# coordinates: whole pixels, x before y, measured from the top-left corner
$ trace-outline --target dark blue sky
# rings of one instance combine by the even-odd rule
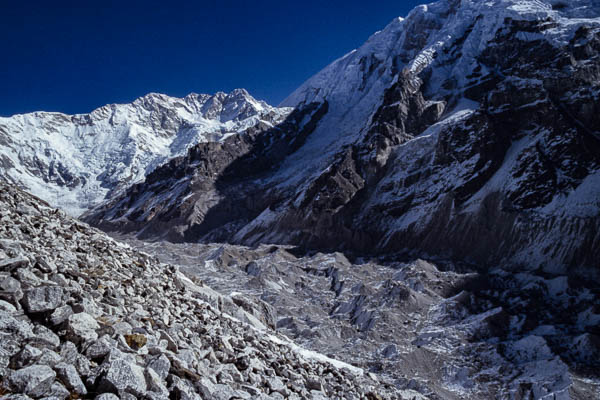
[[[191,92],[210,93],[243,87],[256,97],[276,105],[304,81],[332,61],[360,45],[374,32],[381,29],[396,16],[404,16],[416,5],[427,1],[377,0],[314,0],[292,1],[287,0],[141,1],[3,1],[0,19],[0,116],[40,110],[73,113],[88,112],[103,104],[128,102],[149,92],[159,92],[181,97]]]

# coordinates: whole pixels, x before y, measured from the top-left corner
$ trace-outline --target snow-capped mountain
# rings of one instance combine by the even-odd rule
[[[173,157],[185,154],[189,147],[201,142],[219,141],[252,128],[266,129],[282,121],[291,109],[272,107],[262,101],[258,101],[241,88],[228,94],[220,92],[214,95],[191,94],[181,99],[153,93],[140,98],[129,104],[110,104],[97,109],[88,114],[68,115],[57,113],[37,112],[0,119],[0,176],[15,183],[52,204],[77,215],[143,178],[160,164]]]
[[[118,184],[120,176],[107,174],[106,201],[83,215],[84,220],[104,229],[185,244],[156,241],[141,244],[167,260],[177,260],[190,273],[227,293],[257,296],[277,311],[276,327],[322,353],[334,352],[375,372],[391,375],[396,385],[421,399],[589,399],[598,397],[600,338],[600,267],[600,1],[592,0],[442,0],[416,9],[405,18],[397,18],[358,49],[337,60],[299,88],[275,110],[262,105],[268,118],[251,106],[238,122],[251,121],[237,136],[227,129],[201,137],[187,123],[177,124],[182,110],[194,109],[185,99],[163,104],[155,118],[143,118],[147,126],[161,126],[152,137],[167,141],[180,155],[167,161],[164,151],[134,176],[142,182]],[[203,119],[235,121],[236,111],[200,112]],[[21,164],[0,155],[5,170]],[[217,106],[218,111],[246,108]],[[16,216],[28,211],[14,205]],[[8,137],[0,131],[0,145]],[[126,125],[137,119],[128,115]]]
[[[600,3],[595,1],[513,0],[477,1],[444,0],[414,9],[405,19],[398,18],[359,48],[331,64],[292,94],[282,105],[295,107],[296,127],[281,135],[274,130],[258,136],[241,151],[232,139],[217,150],[201,145],[168,166],[91,216],[89,220],[102,226],[137,231],[143,228],[142,236],[165,235],[172,240],[224,240],[247,244],[270,242],[299,244],[311,247],[383,252],[413,250],[472,261],[480,265],[504,263],[552,272],[589,267],[596,276],[600,242],[597,228],[600,224],[600,76]],[[293,139],[300,130],[300,141]]]

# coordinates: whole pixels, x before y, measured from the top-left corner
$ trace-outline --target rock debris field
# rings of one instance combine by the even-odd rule
[[[412,393],[399,391],[373,374],[299,347],[270,329],[261,313],[246,304],[242,309],[229,297],[218,294],[198,280],[194,282],[181,273],[177,267],[160,263],[157,258],[135,250],[45,204],[40,200],[0,181],[0,399],[74,399],[78,398],[115,399],[385,399],[413,398]]]

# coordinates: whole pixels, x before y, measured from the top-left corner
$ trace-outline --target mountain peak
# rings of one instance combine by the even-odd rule
[[[291,106],[325,99],[331,103],[339,102],[346,106],[354,106],[369,95],[363,91],[374,86],[366,82],[374,76],[388,85],[402,68],[410,68],[418,74],[433,63],[442,64],[452,62],[464,70],[464,76],[469,75],[468,68],[472,68],[472,60],[485,50],[498,31],[504,27],[507,20],[537,21],[552,21],[554,25],[543,32],[541,36],[523,33],[522,37],[526,40],[540,39],[555,42],[565,42],[583,24],[600,24],[600,2],[585,0],[494,0],[490,1],[468,0],[441,0],[433,3],[416,7],[404,18],[396,18],[383,29],[370,37],[363,46],[346,54],[312,77],[282,102],[279,106]],[[444,53],[464,38],[469,41],[461,46],[461,54]],[[434,91],[448,92],[440,86],[444,77],[440,76],[436,86],[430,89]],[[366,120],[366,115],[361,114],[359,119]],[[451,74],[457,71],[447,70]]]
[[[239,88],[232,90],[229,94],[229,96],[236,97],[249,97],[253,99],[254,99],[248,92],[246,89],[240,88]]]
[[[598,80],[593,68],[598,62],[600,30],[598,2],[573,1],[567,4],[551,0],[443,0],[416,8],[404,19],[395,19],[382,30],[371,36],[363,46],[339,59],[308,80],[281,104],[298,107],[296,115],[321,107],[319,111],[297,119],[299,139],[279,146],[290,150],[267,177],[261,176],[253,207],[230,225],[241,229],[226,237],[241,244],[282,241],[309,246],[334,246],[401,251],[407,245],[437,252],[443,245],[443,250],[484,263],[510,260],[560,269],[577,257],[580,264],[590,263],[585,251],[575,254],[573,249],[587,246],[579,239],[561,241],[578,244],[570,248],[532,250],[526,246],[533,231],[554,243],[566,233],[540,231],[541,224],[511,238],[509,256],[499,248],[490,249],[489,243],[509,243],[491,232],[489,242],[481,245],[475,255],[471,239],[451,230],[454,222],[472,227],[474,233],[483,229],[476,214],[494,199],[500,209],[488,217],[497,225],[514,220],[515,213],[533,211],[541,222],[554,213],[568,219],[597,215],[598,205],[587,197],[597,197],[598,164],[598,136]],[[172,233],[194,239],[215,234],[196,211],[207,205],[189,203],[190,220],[199,226],[175,226]],[[136,189],[124,204],[135,204],[147,212],[156,208],[156,200],[149,201],[152,186],[148,184],[148,194]],[[186,175],[204,190],[216,176],[195,175],[198,170],[181,165],[177,176]],[[220,118],[229,119],[245,109],[235,101],[219,103]],[[252,154],[251,161],[269,157],[273,141],[268,137],[260,147],[266,154]],[[182,195],[178,179],[168,204],[175,204]],[[169,224],[170,214],[151,213],[157,224]],[[447,244],[415,242],[415,237],[435,237]],[[436,212],[450,221],[436,226]],[[119,215],[138,215],[137,211],[119,209]],[[133,224],[152,224],[132,217]],[[222,210],[233,208],[226,198]],[[274,198],[279,200],[276,207],[267,207]],[[161,176],[173,176],[174,166]],[[375,228],[379,239],[370,241]],[[334,231],[349,233],[335,238]],[[245,188],[228,193],[245,193]]]

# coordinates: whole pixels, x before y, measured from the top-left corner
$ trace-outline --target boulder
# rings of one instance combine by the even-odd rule
[[[23,368],[31,365],[37,362],[42,356],[42,351],[36,348],[29,345],[26,345],[18,354],[13,357],[12,361],[13,367],[19,368]]]
[[[50,316],[50,320],[51,324],[55,326],[60,324],[66,321],[69,317],[70,316],[74,314],[73,310],[72,309],[69,305],[66,305],[56,308]]]
[[[95,397],[95,400],[120,400],[119,397],[114,394],[110,393],[104,393]]]
[[[67,338],[75,343],[90,342],[95,340],[99,337],[96,332],[100,327],[96,320],[90,315],[86,313],[77,313],[79,314],[74,314],[68,317],[67,322]]]
[[[155,371],[162,380],[166,379],[168,375],[171,368],[171,363],[168,358],[164,354],[152,359],[148,362],[147,367]]]
[[[25,310],[30,313],[37,313],[51,311],[61,306],[63,302],[63,292],[62,288],[53,286],[41,286],[43,287],[38,287],[25,291],[22,301],[22,304]]]
[[[0,271],[5,271],[10,272],[20,267],[28,265],[29,261],[28,259],[22,256],[17,256],[17,257],[0,260]]]
[[[22,393],[32,397],[41,397],[49,391],[56,377],[56,373],[48,366],[35,364],[12,372],[8,378],[9,385],[12,391]]]
[[[23,292],[21,287],[21,283],[17,280],[10,276],[0,276],[0,299],[4,300],[16,306],[23,296]]]
[[[101,378],[97,389],[115,393],[128,392],[137,395],[143,395],[147,389],[146,382],[144,374],[144,370],[140,367],[124,359],[114,359],[102,365],[107,372]]]
[[[87,395],[87,390],[76,369],[73,365],[65,363],[61,363],[57,365],[56,364],[55,369],[61,381],[65,384],[67,388],[79,395]]]

